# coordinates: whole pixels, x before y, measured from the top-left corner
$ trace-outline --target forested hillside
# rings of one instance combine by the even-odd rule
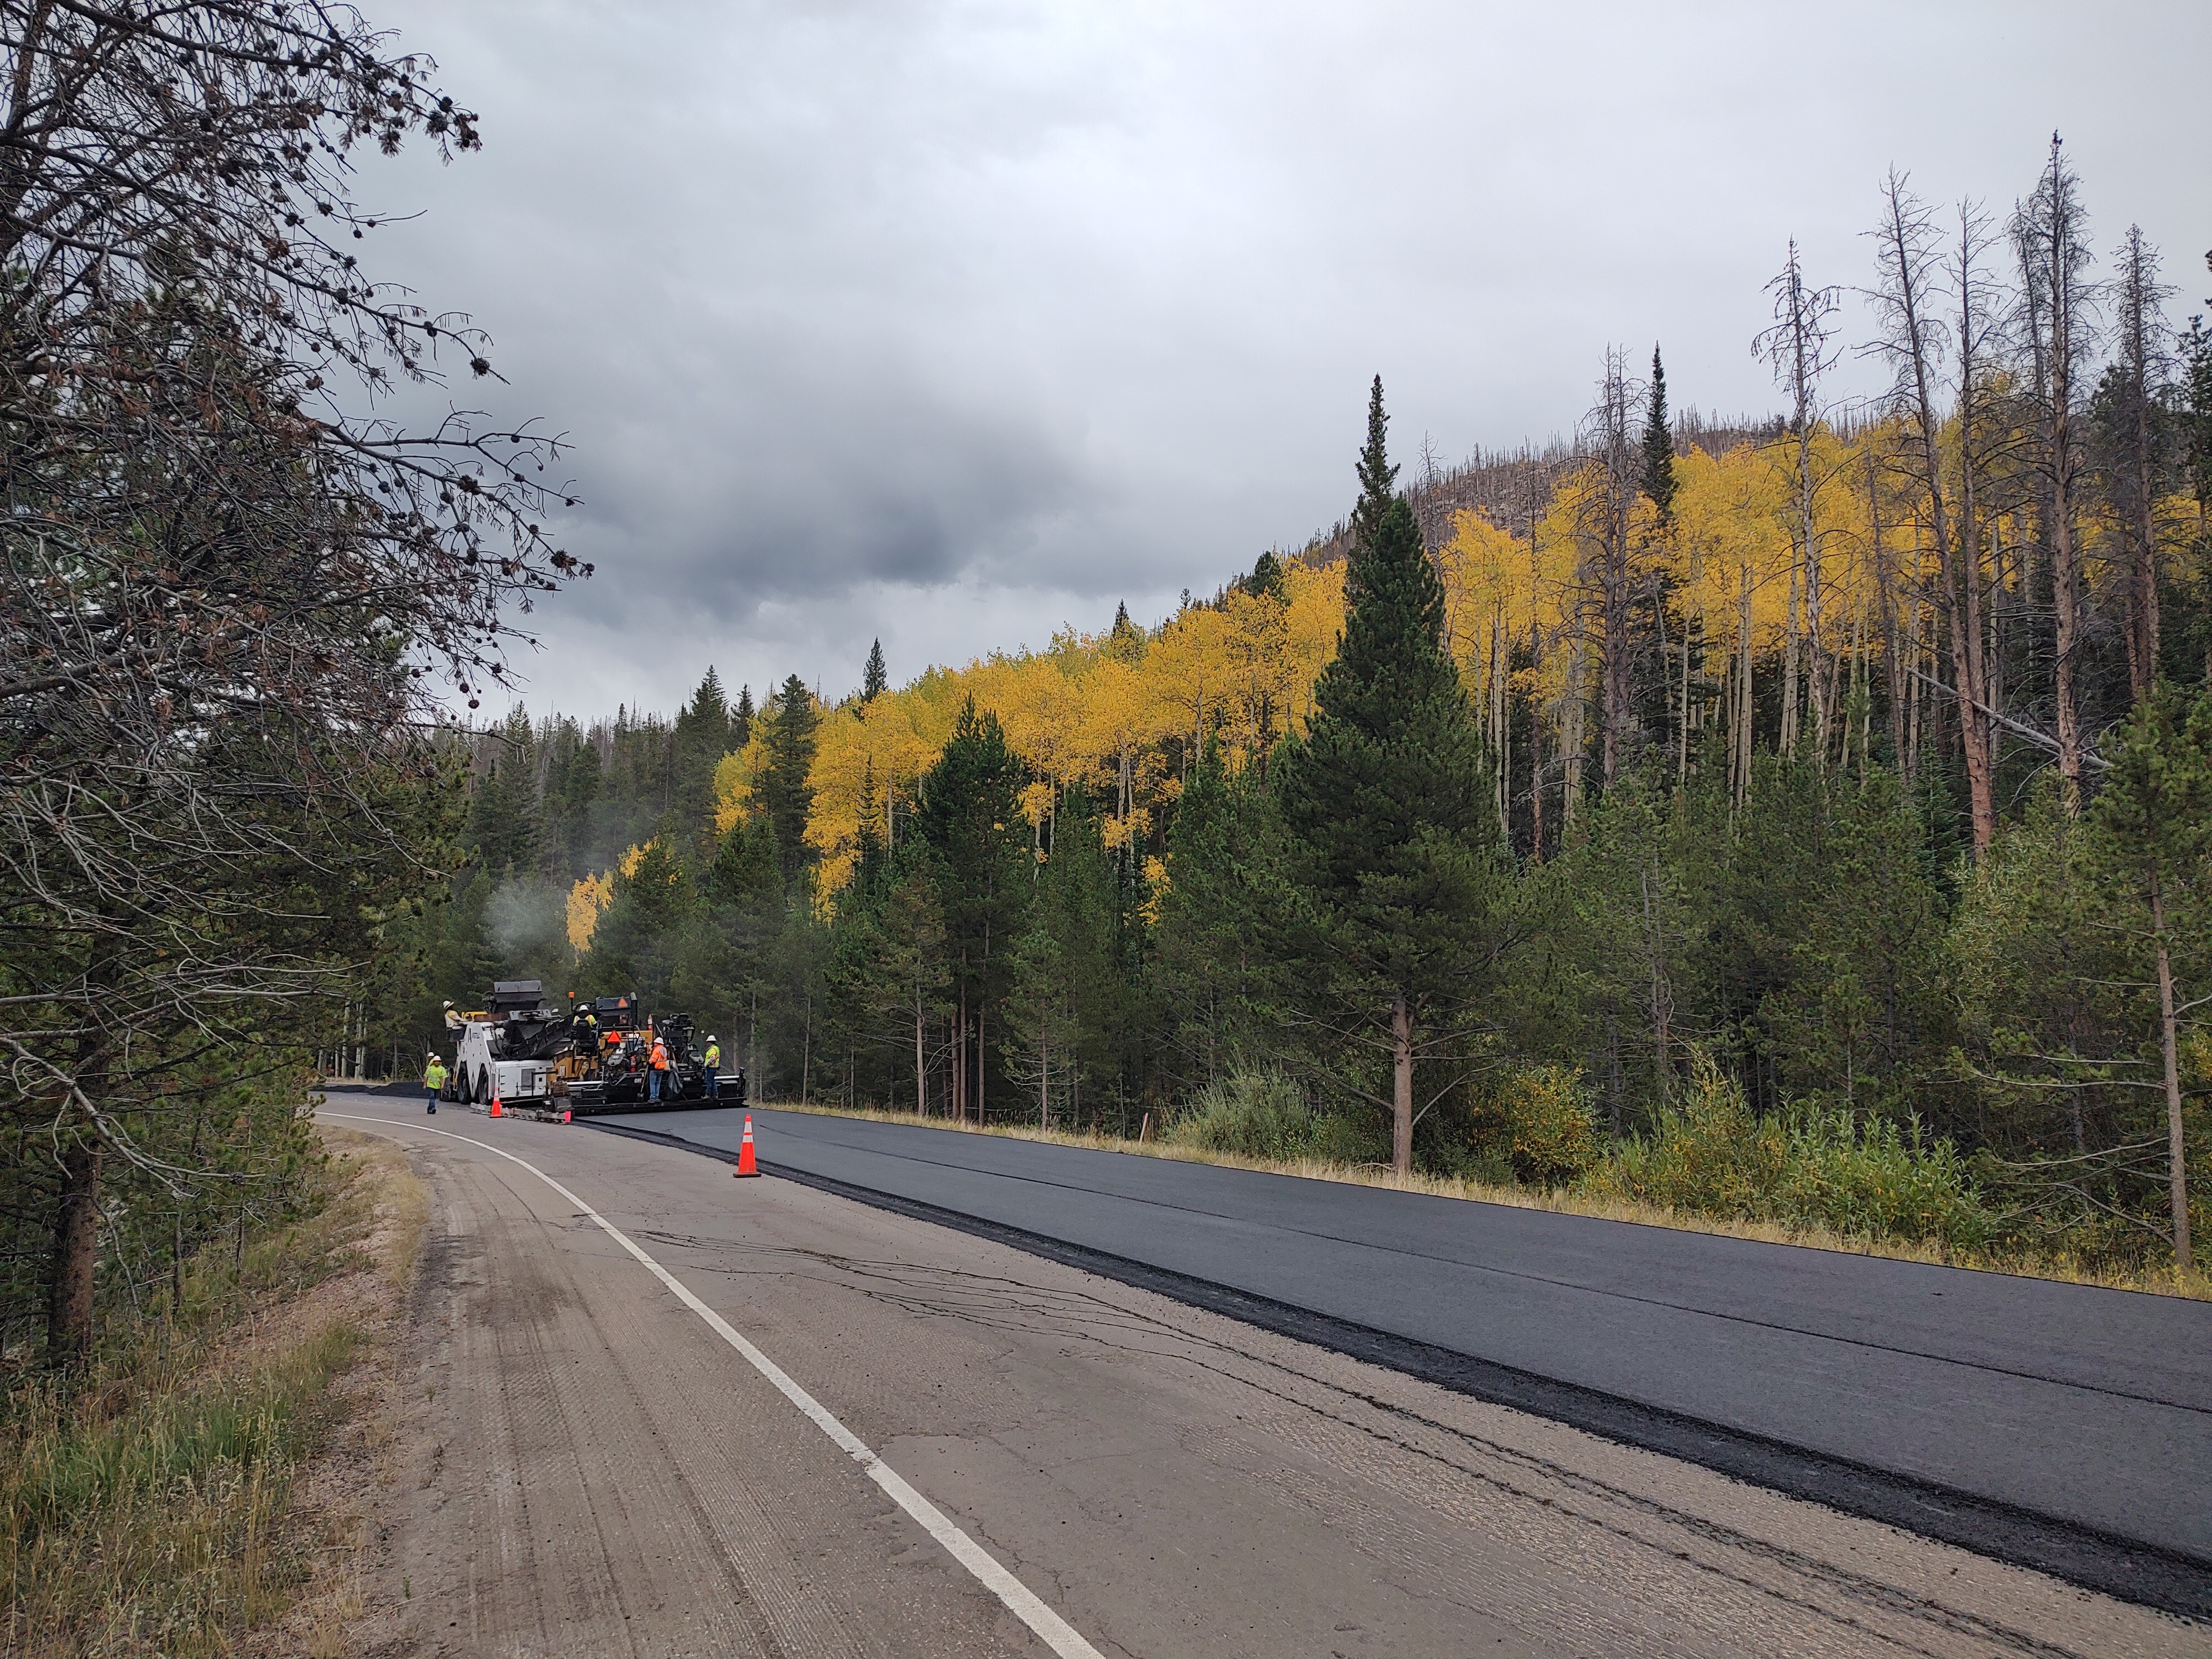
[[[691,1010],[751,1065],[757,1095],[1135,1132],[1145,1116],[1230,1144],[1555,1184],[1685,1206],[2127,1264],[2172,1259],[2187,1165],[2212,1150],[2212,927],[2204,877],[2212,805],[2212,339],[2174,323],[2155,254],[2135,232],[2093,239],[2076,179],[2058,149],[2010,216],[1928,208],[1893,177],[1865,270],[1808,274],[1790,249],[1757,351],[1774,368],[1779,416],[1727,425],[1671,418],[1661,357],[1602,356],[1593,406],[1571,445],[1395,479],[1377,386],[1353,514],[1303,551],[1275,552],[1155,627],[1128,618],[890,686],[878,652],[860,690],[825,702],[794,675],[755,706],[709,678],[677,715],[507,721],[469,738],[447,804],[465,867],[392,943],[368,1042],[407,1069],[436,1034],[435,1006],[505,973]],[[1895,371],[1888,397],[1843,408],[1828,388],[1845,349]],[[1873,293],[1880,332],[1845,340],[1825,276]]]

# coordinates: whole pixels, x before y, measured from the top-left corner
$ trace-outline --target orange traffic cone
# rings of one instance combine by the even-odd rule
[[[495,1095],[491,1102],[489,1112],[489,1116],[496,1118],[504,1115],[501,1099]]]
[[[738,1164],[733,1177],[757,1176],[760,1173],[757,1166],[751,1116],[746,1114]]]
[[[563,1109],[562,1121],[564,1125],[573,1122],[571,1109]]]

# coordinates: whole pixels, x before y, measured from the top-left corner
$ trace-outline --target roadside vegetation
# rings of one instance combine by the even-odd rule
[[[354,1515],[301,1504],[302,1476],[362,1407],[345,1382],[398,1312],[427,1210],[422,1192],[396,1150],[364,1138],[343,1137],[349,1150],[303,1174],[289,1215],[204,1244],[139,1319],[115,1321],[78,1370],[16,1370],[0,1411],[0,1533],[7,1651],[29,1656],[229,1654],[288,1614],[358,1543]],[[302,1641],[336,1653],[336,1632],[308,1627]]]

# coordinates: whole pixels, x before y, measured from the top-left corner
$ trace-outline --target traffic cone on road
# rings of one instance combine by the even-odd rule
[[[501,1098],[495,1095],[490,1103],[489,1115],[495,1118],[504,1115]]]
[[[573,1123],[572,1109],[563,1109],[562,1121],[564,1125]]]
[[[751,1116],[748,1113],[745,1118],[737,1169],[734,1172],[734,1178],[757,1176],[760,1173],[757,1166]]]

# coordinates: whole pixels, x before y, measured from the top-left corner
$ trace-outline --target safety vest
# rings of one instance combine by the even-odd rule
[[[669,1066],[669,1059],[666,1048],[662,1043],[656,1042],[652,1051],[652,1064],[654,1069],[666,1070]]]
[[[447,1068],[441,1060],[433,1060],[424,1073],[424,1082],[428,1089],[434,1091],[442,1089],[447,1075]]]
[[[719,1044],[710,1042],[705,1052],[704,1060],[706,1065],[710,1068],[718,1067],[720,1057]]]

